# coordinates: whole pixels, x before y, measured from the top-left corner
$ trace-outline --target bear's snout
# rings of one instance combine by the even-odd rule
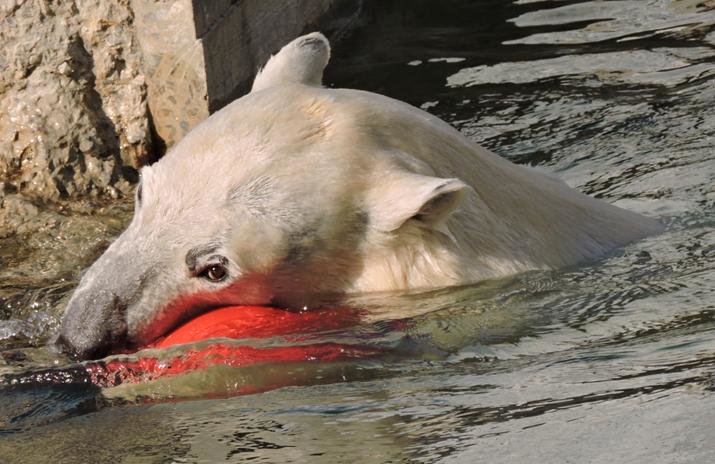
[[[66,314],[55,342],[56,349],[76,359],[82,360],[91,359],[97,359],[109,354],[110,350],[126,346],[127,342],[127,326],[125,318],[125,309],[117,296],[110,292],[101,292],[88,296],[86,291],[75,296],[70,302]]]

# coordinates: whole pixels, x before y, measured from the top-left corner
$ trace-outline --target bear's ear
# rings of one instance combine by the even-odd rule
[[[471,188],[466,184],[457,178],[439,178],[410,173],[401,173],[395,176],[387,176],[383,185],[374,189],[370,196],[371,221],[375,228],[387,232],[395,231],[409,221],[415,221],[422,225],[435,228],[457,208],[465,194]]]
[[[258,73],[254,81],[251,92],[261,90],[278,84],[291,83],[297,83],[315,86],[321,86],[323,71],[330,58],[330,44],[326,37],[317,31],[297,38],[283,47],[278,53],[270,58],[266,64]]]

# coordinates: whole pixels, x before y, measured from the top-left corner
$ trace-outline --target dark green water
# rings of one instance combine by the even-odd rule
[[[82,385],[5,388],[0,403],[0,462],[331,462],[487,462],[702,463],[715,461],[715,101],[715,3],[691,1],[503,1],[367,1],[356,33],[338,43],[325,80],[331,85],[376,91],[422,107],[455,125],[472,139],[515,162],[537,165],[581,190],[615,204],[659,218],[669,227],[664,234],[635,243],[594,264],[555,272],[529,274],[502,281],[417,295],[377,296],[358,303],[380,310],[414,308],[426,314],[411,319],[401,331],[383,323],[367,324],[354,332],[329,335],[342,343],[359,340],[390,347],[410,346],[409,354],[326,366],[307,365],[284,369],[296,385],[249,396],[106,406],[110,395]],[[104,217],[62,216],[58,232],[40,234],[28,244],[2,240],[0,298],[4,306],[0,334],[6,372],[20,372],[32,366],[51,367],[54,358],[39,347],[52,331],[77,274],[119,230],[128,205],[113,205]],[[195,398],[251,376],[259,382],[265,373],[214,372],[137,392],[114,392],[125,400],[136,394],[165,398],[167,391]]]

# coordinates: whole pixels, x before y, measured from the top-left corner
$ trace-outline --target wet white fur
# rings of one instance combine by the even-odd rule
[[[588,197],[539,172],[513,164],[475,144],[441,120],[410,105],[373,93],[354,90],[320,88],[320,79],[329,55],[328,41],[318,32],[296,39],[271,58],[256,79],[253,93],[215,114],[185,138],[170,155],[143,174],[162,198],[162,208],[182,212],[192,209],[197,217],[210,218],[221,214],[217,209],[229,190],[256,176],[267,175],[281,179],[280,187],[300,197],[290,205],[296,216],[317,216],[326,211],[325,219],[341,222],[338,211],[345,205],[359,206],[368,213],[369,226],[360,245],[361,272],[349,283],[351,292],[441,286],[481,280],[534,269],[550,269],[596,258],[614,248],[659,230],[660,226],[650,219]],[[429,222],[408,220],[427,202],[440,193],[440,187],[453,196]],[[167,184],[174,184],[180,179],[180,189],[167,192]],[[271,254],[273,250],[253,248],[256,254]]]

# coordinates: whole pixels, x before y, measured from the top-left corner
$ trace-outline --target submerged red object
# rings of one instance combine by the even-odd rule
[[[239,346],[221,341],[198,348],[191,348],[172,357],[154,355],[150,356],[90,363],[86,367],[92,382],[100,387],[109,387],[121,384],[153,380],[219,365],[239,367],[262,363],[271,364],[293,362],[327,362],[376,356],[382,353],[381,348],[335,343],[306,343],[305,336],[311,333],[348,328],[360,322],[360,313],[354,309],[344,308],[319,309],[299,312],[270,307],[244,306],[230,306],[211,311],[187,322],[153,344],[148,348],[165,348],[219,337],[236,339],[281,337],[286,344],[273,347]],[[272,387],[256,385],[235,393],[264,390]]]
[[[307,333],[345,328],[354,325],[359,322],[360,316],[357,311],[347,308],[331,308],[297,312],[272,307],[252,306],[232,306],[217,309],[199,316],[182,325],[151,346],[162,348],[175,345],[189,343],[210,338],[264,338],[294,333]]]

